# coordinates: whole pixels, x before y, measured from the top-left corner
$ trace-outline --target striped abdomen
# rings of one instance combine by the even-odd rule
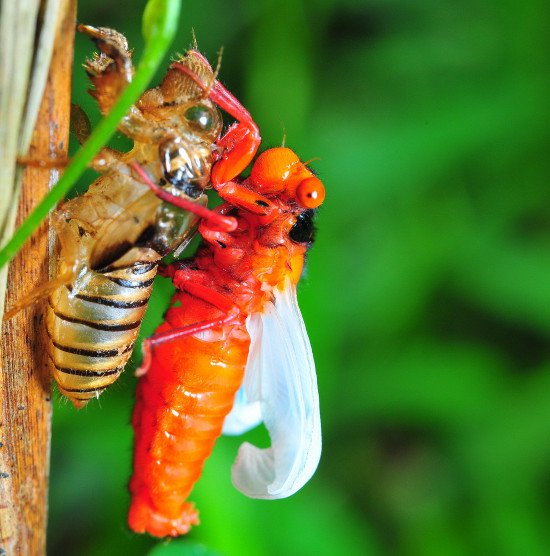
[[[176,536],[186,533],[191,526],[198,523],[197,513],[193,505],[186,500],[194,484],[200,476],[203,465],[221,432],[224,420],[232,407],[235,394],[241,384],[248,353],[249,338],[244,325],[235,324],[209,331],[202,341],[190,335],[155,347],[152,364],[147,373],[139,382],[133,420],[135,436],[134,473],[130,483],[132,499],[128,522],[132,530],[157,536]],[[156,332],[160,332],[212,317],[212,309],[196,299],[181,293],[175,297],[182,303],[182,307],[172,308],[167,315],[167,321]]]
[[[76,283],[60,287],[50,295],[47,316],[47,328],[50,341],[50,363],[52,372],[62,394],[70,398],[76,407],[82,407],[92,398],[96,397],[118,378],[130,356],[148,303],[157,269],[158,255],[151,250],[134,248],[115,264],[103,271],[88,270]]]

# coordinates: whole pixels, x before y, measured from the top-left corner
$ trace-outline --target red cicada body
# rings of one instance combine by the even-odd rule
[[[134,472],[130,485],[132,499],[128,523],[135,532],[147,532],[158,537],[182,535],[198,522],[197,511],[187,499],[220,433],[240,434],[263,421],[271,436],[271,447],[263,450],[246,443],[241,446],[232,474],[234,485],[249,497],[271,499],[287,497],[303,486],[316,470],[321,450],[320,418],[315,370],[310,344],[296,299],[296,287],[302,272],[306,252],[313,240],[313,214],[324,198],[324,186],[290,149],[277,148],[264,151],[254,163],[250,177],[242,182],[212,182],[225,202],[215,212],[235,220],[235,229],[229,233],[204,220],[198,227],[204,243],[194,258],[173,263],[164,270],[178,288],[164,322],[147,342],[133,419],[135,435]]]

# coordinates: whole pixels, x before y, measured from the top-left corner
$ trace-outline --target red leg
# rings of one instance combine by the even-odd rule
[[[212,227],[208,221],[203,220],[199,225],[198,230],[203,239],[214,246],[226,248],[231,248],[235,243],[235,238],[233,234],[226,232],[215,227]],[[234,205],[223,204],[216,207],[212,211],[223,216],[227,210],[233,210]],[[227,218],[233,218],[232,216]]]
[[[224,200],[233,205],[252,213],[267,217],[271,215],[276,208],[268,198],[253,191],[233,181],[229,181],[216,188],[218,193]]]
[[[189,281],[189,278],[179,279],[177,270],[174,276],[174,282],[178,289],[185,291],[198,298],[211,304],[225,314],[215,319],[195,323],[168,331],[157,334],[143,341],[143,358],[142,363],[135,373],[136,376],[140,376],[145,375],[151,364],[153,348],[159,344],[199,332],[234,322],[240,316],[240,309],[229,299],[225,296],[205,286]]]
[[[237,176],[248,166],[255,154],[261,142],[261,138],[258,127],[250,114],[242,105],[217,79],[209,93],[209,98],[236,119],[239,123],[230,127],[224,136],[218,141],[219,145],[225,148],[222,159],[215,164],[211,174],[214,187],[230,180]]]
[[[223,137],[216,143],[223,148],[221,159],[216,162],[213,167],[211,173],[211,180],[215,190],[220,185],[231,180],[240,174],[248,165],[252,160],[258,148],[261,141],[258,128],[254,122],[251,120],[238,123],[231,126]]]

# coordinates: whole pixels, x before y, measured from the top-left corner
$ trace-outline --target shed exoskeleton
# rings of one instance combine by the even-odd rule
[[[133,147],[127,154],[105,147],[94,160],[91,167],[102,174],[83,195],[64,203],[51,218],[58,240],[57,268],[55,277],[12,310],[11,315],[32,301],[48,294],[47,325],[51,371],[62,393],[79,409],[116,380],[130,357],[147,305],[160,258],[187,244],[198,219],[196,215],[159,199],[143,181],[142,173],[166,191],[193,206],[201,205],[203,214],[214,214],[204,208],[207,202],[204,190],[209,184],[212,166],[217,157],[226,166],[232,148],[223,143],[221,116],[216,104],[226,109],[225,98],[219,100],[208,98],[215,84],[226,92],[230,101],[229,112],[241,104],[216,81],[216,76],[207,60],[196,50],[190,50],[171,65],[161,84],[145,92],[120,122],[118,130],[133,140]],[[102,114],[108,113],[123,89],[133,78],[134,70],[126,38],[114,30],[80,25],[79,30],[94,39],[100,52],[83,64],[94,87],[90,92],[97,100]],[[214,216],[213,220],[222,228],[228,223]],[[226,151],[220,158],[221,146]]]

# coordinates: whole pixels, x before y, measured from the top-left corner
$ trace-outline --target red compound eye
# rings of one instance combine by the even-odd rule
[[[321,205],[325,198],[325,190],[321,181],[315,177],[311,177],[302,181],[298,186],[296,190],[296,197],[299,204],[305,208],[312,209],[316,208]]]

